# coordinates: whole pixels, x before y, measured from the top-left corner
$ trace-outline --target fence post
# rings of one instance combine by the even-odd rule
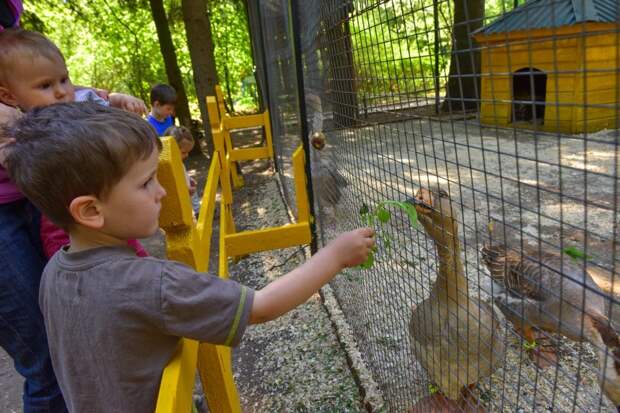
[[[289,0],[289,18],[293,39],[293,51],[295,59],[296,79],[297,77],[298,102],[300,122],[301,135],[305,156],[305,169],[307,181],[306,182],[310,212],[310,218],[309,222],[312,240],[311,243],[311,255],[317,252],[317,242],[314,205],[314,197],[312,181],[309,135],[305,98],[304,79],[301,43],[301,35],[299,15],[299,0]]]

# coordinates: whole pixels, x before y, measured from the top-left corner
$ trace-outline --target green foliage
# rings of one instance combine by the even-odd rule
[[[359,79],[358,87],[368,104],[381,104],[387,90],[393,94],[414,93],[424,95],[428,94],[433,95],[435,88],[434,72],[435,60],[435,36],[432,0],[419,0],[410,2],[393,2],[383,3],[360,14],[351,20],[351,34],[355,52],[354,56]],[[438,31],[439,35],[437,52],[439,60],[440,87],[443,88],[449,65],[451,26],[450,1],[438,1],[439,18]]]
[[[258,106],[254,95],[242,89],[242,83],[245,78],[253,75],[253,64],[250,39],[246,16],[243,4],[240,0],[231,0],[227,1],[209,1],[209,8],[215,47],[215,59],[220,82],[223,87],[223,92],[227,98],[229,89],[233,99],[234,110],[253,108]],[[234,106],[238,103],[240,107]]]
[[[446,85],[450,62],[453,12],[453,0],[428,0],[396,1],[381,2],[374,7],[370,7],[353,15],[350,21],[350,28],[354,51],[355,66],[358,78],[357,86],[365,104],[370,105],[394,103],[394,96],[403,95],[434,96],[437,85],[442,94]],[[513,9],[516,0],[485,0],[485,24],[489,24],[504,13]],[[437,7],[437,48],[435,44],[434,2]],[[435,84],[435,70],[438,71],[438,85]],[[436,56],[438,67],[434,68]],[[525,0],[517,0],[520,5]]]
[[[367,226],[372,226],[376,223],[380,224],[376,234],[377,240],[382,242],[387,252],[390,253],[392,248],[392,241],[390,235],[383,230],[383,226],[389,222],[392,216],[387,207],[390,206],[402,209],[407,215],[412,226],[417,225],[417,213],[414,206],[407,202],[388,200],[380,202],[372,211],[365,202],[359,210],[360,216]],[[358,267],[362,269],[368,269],[372,268],[375,262],[375,254],[378,248],[374,247],[370,252],[366,261]]]
[[[72,80],[75,84],[97,87],[132,94],[141,98],[148,104],[150,87],[157,82],[167,83],[167,77],[149,4],[147,0],[93,0],[86,2],[71,0],[60,2],[48,0],[27,3],[23,21],[24,27],[42,32],[58,45],[65,56]],[[216,64],[220,81],[225,81],[224,68],[227,68],[233,99],[241,99],[241,83],[244,77],[252,73],[252,59],[246,20],[240,0],[210,0],[214,35]],[[164,0],[170,29],[193,116],[198,118],[199,114],[193,81],[192,67],[186,38],[181,6],[181,0]]]

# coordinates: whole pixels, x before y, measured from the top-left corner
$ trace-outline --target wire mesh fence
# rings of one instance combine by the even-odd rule
[[[325,149],[310,154],[316,216],[320,245],[342,231],[368,224],[375,226],[379,246],[366,270],[349,270],[331,283],[364,358],[380,386],[389,411],[430,411],[441,407],[458,411],[614,411],[620,403],[620,340],[617,333],[619,276],[620,45],[619,6],[616,0],[401,0],[381,1],[359,0],[265,0],[248,4],[259,82],[272,116],[277,163],[287,202],[294,207],[289,157],[303,137],[326,138]],[[400,209],[409,205],[417,210],[417,225]]]

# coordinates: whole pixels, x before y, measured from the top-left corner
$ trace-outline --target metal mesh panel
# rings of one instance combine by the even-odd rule
[[[297,83],[289,7],[288,0],[270,0],[258,2],[248,2],[251,27],[254,29],[253,40],[259,39],[263,42],[254,49],[263,51],[260,60],[256,60],[261,87],[269,101],[269,108],[272,124],[272,132],[275,143],[276,164],[285,198],[290,207],[295,211],[295,202],[291,159],[293,152],[301,143],[301,133],[299,115],[299,100],[297,92]],[[258,27],[262,28],[262,33],[256,31]],[[264,66],[260,65],[264,58]]]
[[[299,27],[293,33],[286,1],[260,1],[266,78],[279,165],[284,165],[300,138],[297,95],[301,93],[310,133],[323,132],[327,147],[310,155],[321,244],[343,231],[365,224],[364,207],[372,210],[386,200],[414,201],[422,224],[411,226],[405,214],[391,208],[389,223],[373,222],[378,231],[378,249],[372,269],[344,271],[332,284],[365,359],[383,391],[389,411],[430,411],[430,406],[449,405],[455,410],[471,411],[477,403],[492,411],[613,411],[620,402],[620,341],[613,325],[619,319],[616,278],[620,270],[619,239],[620,37],[618,3],[614,0],[449,1],[445,0],[357,1],[297,1]],[[296,90],[293,35],[300,35],[304,90]],[[279,170],[286,181],[287,166]]]

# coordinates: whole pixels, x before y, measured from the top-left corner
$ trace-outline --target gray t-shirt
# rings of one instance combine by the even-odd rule
[[[131,249],[123,247],[106,247],[72,253],[61,250],[54,255],[47,265],[42,276],[39,300],[46,326],[53,366],[64,397],[70,412],[154,412],[162,372],[177,347],[180,336],[217,344],[237,345],[247,326],[255,292],[235,282],[198,272],[181,263],[153,258],[138,258]]]

